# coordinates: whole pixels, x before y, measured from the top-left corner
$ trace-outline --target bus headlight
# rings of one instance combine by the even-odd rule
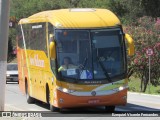
[[[68,93],[69,90],[65,88],[63,88],[62,91]]]
[[[122,87],[119,87],[119,89],[120,91],[125,89],[123,88],[125,87],[120,86]]]
[[[66,93],[70,93],[75,92],[75,90],[71,90],[66,88],[58,87],[56,88],[61,91]]]
[[[7,77],[10,77],[9,73],[8,75],[7,73]]]
[[[72,90],[64,88],[61,90],[66,93],[71,93],[75,91],[76,90]]]

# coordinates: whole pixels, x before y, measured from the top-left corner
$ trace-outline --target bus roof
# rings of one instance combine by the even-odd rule
[[[66,9],[52,10],[40,12],[33,15],[27,18],[21,19],[19,23],[20,24],[36,23],[43,22],[49,22],[55,26],[57,28],[92,28],[103,27],[107,27],[116,26],[121,24],[119,20],[115,14],[110,11],[106,9],[102,9],[86,8],[73,8],[71,9]]]

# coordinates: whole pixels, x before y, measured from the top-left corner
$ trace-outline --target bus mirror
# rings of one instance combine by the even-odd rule
[[[134,42],[132,38],[129,34],[125,34],[125,39],[127,40],[128,44],[128,54],[129,56],[133,56],[135,51],[134,44]]]
[[[56,42],[52,41],[50,43],[50,58],[52,59],[56,59],[56,52],[55,43]]]

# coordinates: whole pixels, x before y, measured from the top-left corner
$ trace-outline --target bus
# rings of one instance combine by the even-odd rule
[[[104,106],[105,110],[113,112],[118,105],[125,105],[127,102],[127,91],[128,87],[127,70],[127,55],[131,57],[134,53],[134,44],[133,40],[129,34],[124,33],[121,23],[117,16],[109,10],[105,9],[87,8],[73,8],[69,9],[64,9],[43,11],[32,15],[27,18],[24,18],[19,21],[19,31],[17,37],[17,54],[19,78],[19,86],[21,90],[26,96],[28,103],[32,103],[37,99],[50,105],[50,111],[56,111],[65,108]],[[64,67],[67,61],[70,67]]]

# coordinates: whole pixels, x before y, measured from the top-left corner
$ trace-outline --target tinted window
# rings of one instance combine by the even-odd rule
[[[17,64],[12,64],[14,65],[9,64],[11,65],[7,65],[7,70],[18,70]]]
[[[46,23],[35,23],[33,24],[26,24],[22,25],[23,29],[25,42],[26,46],[26,49],[37,50],[42,50],[46,52],[44,53],[47,53],[47,49],[46,38]]]

